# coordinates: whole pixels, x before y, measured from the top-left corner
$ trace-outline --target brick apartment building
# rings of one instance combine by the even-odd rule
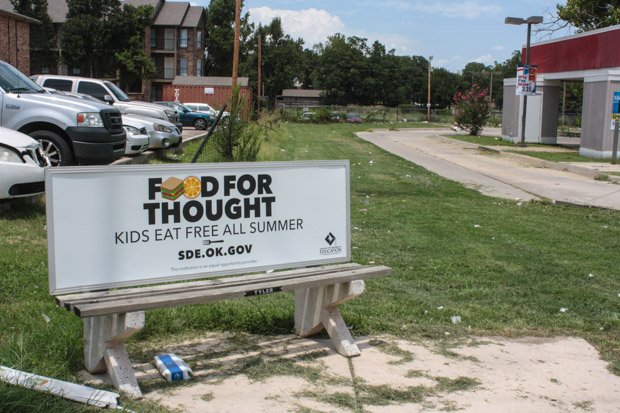
[[[167,2],[163,0],[125,0],[125,3],[135,6],[150,5],[154,7],[153,21],[151,26],[147,28],[144,41],[144,49],[157,69],[156,77],[150,82],[143,82],[142,91],[133,90],[129,91],[135,98],[148,101],[162,100],[164,85],[171,85],[176,76],[195,76],[199,77],[203,75],[206,23],[206,17],[205,8],[198,6],[192,6],[187,2]]]
[[[162,100],[164,85],[171,85],[176,76],[202,76],[203,73],[206,25],[206,13],[203,7],[193,6],[188,2],[166,2],[166,0],[125,0],[124,3],[134,6],[151,5],[154,9],[151,27],[147,27],[143,44],[145,52],[151,59],[157,69],[156,77],[152,81],[134,85],[127,91],[133,99],[149,101]],[[59,56],[63,55],[60,40],[68,9],[66,0],[48,0],[48,13],[56,29],[58,36],[57,45]],[[32,67],[22,72],[32,74],[46,73],[81,76],[78,68],[70,68],[60,62],[56,67]],[[15,16],[10,0],[0,0],[0,8]],[[14,36],[20,44],[29,44],[28,36],[15,36],[11,33],[10,41]],[[6,37],[5,24],[0,24],[1,30],[0,38]],[[28,27],[26,23],[21,20],[13,25]],[[2,41],[1,46],[3,51],[6,42]],[[30,19],[22,15],[21,19]],[[4,16],[0,15],[1,23]]]
[[[15,67],[26,75],[30,75],[30,24],[39,24],[38,20],[13,12],[13,8],[9,1],[9,8],[4,3],[0,3],[0,60],[7,62]]]

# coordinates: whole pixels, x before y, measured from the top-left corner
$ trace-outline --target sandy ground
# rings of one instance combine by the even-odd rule
[[[448,411],[483,412],[620,412],[620,377],[611,374],[595,349],[583,339],[570,337],[509,339],[494,337],[479,337],[451,346],[441,346],[434,342],[412,342],[389,338],[356,338],[362,352],[360,357],[349,359],[336,354],[329,339],[301,339],[291,336],[271,338],[226,334],[162,349],[179,355],[194,369],[195,377],[181,384],[167,384],[151,364],[137,365],[136,370],[146,398],[157,400],[164,406],[186,412],[421,412]]]

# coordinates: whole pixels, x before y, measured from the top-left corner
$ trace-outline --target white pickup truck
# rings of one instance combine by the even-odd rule
[[[64,166],[76,164],[107,164],[123,156],[125,151],[126,135],[122,125],[121,113],[118,109],[102,103],[88,101],[49,93],[8,63],[0,61],[0,125],[29,135],[40,142],[40,146],[52,166]]]

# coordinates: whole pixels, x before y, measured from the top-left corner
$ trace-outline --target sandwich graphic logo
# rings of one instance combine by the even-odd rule
[[[174,177],[169,177],[166,181],[162,183],[160,187],[161,193],[163,198],[173,201],[177,199],[182,195],[183,195],[185,191],[184,186],[184,181]]]
[[[173,201],[177,200],[181,195],[185,195],[187,198],[192,199],[196,198],[201,192],[201,183],[199,179],[193,175],[182,180],[175,177],[170,177],[160,185],[161,194],[163,198]]]

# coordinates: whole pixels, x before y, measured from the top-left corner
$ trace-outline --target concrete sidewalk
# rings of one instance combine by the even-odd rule
[[[505,152],[506,146],[490,147],[485,151],[481,150],[481,145],[472,144],[445,137],[458,134],[450,129],[403,129],[395,131],[383,130],[357,133],[359,137],[442,176],[478,190],[485,195],[524,201],[539,199],[582,206],[606,208],[620,210],[620,186],[615,184],[615,180],[607,181],[595,180],[596,176],[611,172],[620,172],[620,166],[602,162],[582,163],[559,163],[544,161],[527,156]],[[529,147],[524,150],[564,150],[562,149]],[[484,129],[485,134],[497,136],[500,131]],[[509,147],[510,150],[518,150],[518,147]]]

